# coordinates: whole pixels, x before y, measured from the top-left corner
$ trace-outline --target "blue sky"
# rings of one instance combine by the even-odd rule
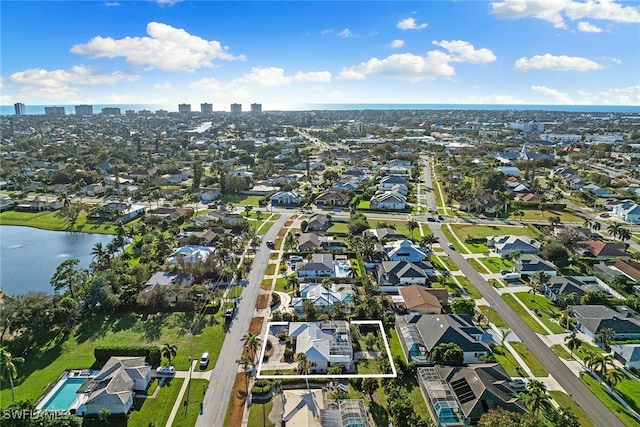
[[[387,103],[640,105],[640,7],[637,2],[604,0],[393,1],[291,1],[44,1],[1,1],[1,59],[0,102],[5,105],[20,101],[29,104],[167,104],[190,103],[213,102],[215,109],[224,109],[232,102],[246,103],[257,102],[274,108],[309,103]]]

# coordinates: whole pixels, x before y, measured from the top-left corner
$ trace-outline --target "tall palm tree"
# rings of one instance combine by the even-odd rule
[[[429,250],[433,250],[432,249],[433,244],[438,242],[440,240],[432,234],[431,233],[425,235],[421,238],[420,242],[422,246],[428,246]]]
[[[527,407],[533,414],[537,419],[540,409],[547,410],[552,408],[550,396],[547,393],[546,386],[538,380],[533,379],[529,382],[528,391],[522,394],[523,401]]]
[[[408,230],[410,231],[411,238],[413,239],[413,232],[417,227],[418,229],[419,225],[417,221],[412,219],[410,220],[408,220],[406,225]]]
[[[249,332],[243,336],[242,339],[244,343],[244,346],[250,356],[252,360],[255,359],[256,354],[261,342],[261,340],[258,334],[254,334]]]
[[[632,234],[630,230],[626,228],[622,227],[621,227],[618,232],[618,236],[620,240],[625,241],[630,240],[632,236]]]
[[[244,371],[246,388],[246,394],[248,397],[248,390],[249,380],[251,373],[252,368],[253,370],[253,359],[247,354],[243,354],[240,359],[236,360],[237,364],[241,365]]]
[[[604,347],[608,350],[610,341],[615,338],[616,335],[614,330],[610,328],[603,328],[598,332],[597,336],[601,341]]]
[[[622,225],[621,224],[616,222],[617,223],[610,223],[607,227],[607,232],[610,233],[615,239],[619,234],[620,230],[622,227]]]
[[[302,373],[306,376],[308,376],[310,372],[311,364],[307,357],[305,353],[296,353],[294,356],[294,361],[296,361],[298,365],[298,371]],[[307,389],[309,389],[309,387],[308,378],[305,378],[306,380]]]
[[[13,357],[11,353],[4,347],[0,347],[0,381],[4,381],[8,380],[10,384],[12,395],[12,401],[15,401],[15,396],[13,379],[17,378],[17,369],[16,364],[24,363],[25,359],[21,357]]]
[[[570,350],[570,353],[572,359],[573,357],[573,351],[579,348],[582,344],[583,343],[581,339],[577,337],[577,333],[574,330],[571,334],[565,337],[565,343]]]
[[[542,270],[537,270],[531,277],[531,287],[532,297],[531,301],[535,303],[535,297],[536,293],[541,293],[545,286],[549,281],[550,277],[547,273]]]
[[[609,366],[613,366],[613,357],[609,354],[596,354],[590,361],[588,366],[602,378],[605,378]]]
[[[623,379],[625,378],[625,376],[620,370],[613,368],[606,370],[606,372],[604,378],[605,382],[610,386],[613,387],[619,382]]]
[[[161,351],[161,356],[166,358],[168,360],[168,364],[171,365],[172,359],[176,357],[177,353],[177,347],[178,346],[167,343],[165,343]]]

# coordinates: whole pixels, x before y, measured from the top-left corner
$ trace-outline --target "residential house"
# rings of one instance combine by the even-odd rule
[[[269,198],[272,205],[275,206],[283,206],[281,205],[288,206],[298,205],[303,202],[303,197],[297,193],[293,191],[279,191],[274,194]]]
[[[481,363],[480,356],[486,355],[491,352],[489,346],[482,340],[484,332],[480,327],[474,325],[470,315],[456,315],[434,314],[424,315],[411,314],[396,317],[395,327],[403,349],[405,356],[409,362],[413,362],[417,366],[433,365],[432,352],[437,345],[445,343],[455,343],[462,348],[464,355],[464,363]]]
[[[328,190],[316,197],[315,203],[318,208],[333,207],[343,207],[348,205],[351,198],[348,191],[333,188]]]
[[[477,425],[482,415],[491,409],[502,408],[515,413],[527,413],[526,405],[518,398],[518,392],[523,390],[511,378],[499,363],[487,363],[465,367],[439,366],[418,368],[418,381],[427,399],[432,417],[438,425],[464,426]]]
[[[413,262],[422,261],[428,258],[430,252],[409,240],[403,240],[401,241],[390,242],[384,246],[390,261],[406,261]]]
[[[77,391],[80,404],[76,411],[77,414],[82,415],[98,414],[102,408],[107,408],[111,414],[127,414],[133,405],[133,398],[136,391],[145,391],[151,379],[152,370],[150,365],[146,364],[144,356],[136,357],[114,357],[110,358],[97,375],[86,380]]]
[[[618,216],[625,221],[636,224],[640,224],[640,205],[632,202],[624,202],[613,207],[613,213]]]
[[[381,285],[402,286],[410,284],[419,284],[424,285],[428,283],[431,276],[435,275],[435,271],[431,263],[422,261],[415,262],[401,261],[382,261],[378,269],[378,280]]]
[[[542,270],[548,275],[552,277],[558,275],[558,269],[552,262],[544,260],[538,256],[533,254],[524,254],[519,257],[515,263],[514,268],[514,272],[519,273],[521,277],[529,277],[538,271]]]
[[[363,232],[364,236],[372,237],[380,241],[392,239],[403,239],[407,236],[396,232],[395,228],[378,228],[376,229],[368,229]]]
[[[394,175],[404,177],[409,177],[410,175],[410,171],[408,168],[399,166],[384,166],[380,168],[380,173],[384,175]]]
[[[298,239],[298,250],[303,251],[310,251],[318,249],[329,250],[338,250],[342,251],[348,248],[347,244],[343,241],[335,240],[333,236],[326,236],[317,232],[312,232],[310,233],[301,233]]]
[[[200,188],[197,194],[200,198],[200,201],[205,204],[208,204],[219,198],[221,196],[221,192],[219,188]]]
[[[614,330],[616,340],[633,340],[640,339],[640,318],[638,313],[626,306],[619,306],[611,307],[603,305],[574,305],[573,311],[576,321],[576,329],[582,332],[590,338],[596,340],[600,331],[605,328],[609,328]]]
[[[201,227],[209,225],[212,222],[231,226],[242,223],[244,221],[246,221],[241,215],[221,210],[209,212],[198,216],[194,218],[194,224]],[[216,207],[210,204],[210,208],[214,208]]]
[[[393,186],[397,184],[408,185],[408,180],[407,178],[395,175],[388,175],[381,178],[381,179],[378,185],[378,189],[384,191],[390,191],[393,187]]]
[[[118,220],[124,223],[128,222],[140,216],[144,215],[146,211],[146,207],[142,205],[137,205],[124,202],[110,202],[103,206],[98,213],[100,218],[110,220]]]
[[[160,271],[153,274],[150,279],[146,282],[145,286],[140,293],[140,296],[147,301],[157,287],[163,287],[165,290],[165,294],[170,303],[174,303],[178,301],[178,292],[171,288],[174,286],[179,287],[189,287],[193,285],[195,279],[190,274],[166,272]]]
[[[300,297],[292,298],[291,306],[299,313],[303,313],[303,301],[308,300],[312,302],[321,312],[327,312],[334,303],[339,302],[343,304],[345,310],[348,310],[354,290],[350,284],[332,284],[330,288],[326,289],[322,284],[312,283],[307,284],[300,284]]]
[[[388,166],[391,167],[396,167],[411,168],[412,164],[410,160],[396,159],[392,159],[387,162]]]
[[[347,321],[335,320],[337,321],[309,322],[290,322],[288,334],[292,341],[295,353],[304,353],[310,363],[310,373],[326,373],[331,366],[340,363],[344,365],[347,371],[351,371],[353,367],[353,350],[349,325]]]
[[[322,389],[297,389],[287,390],[283,389],[282,396],[282,414],[281,425],[288,427],[323,427],[321,415],[325,407],[324,392]]]
[[[181,246],[193,245],[204,246],[214,246],[215,244],[222,236],[230,234],[232,230],[224,227],[212,227],[199,231],[188,231],[182,232],[178,239],[178,244]]]
[[[554,302],[563,299],[561,297],[574,293],[578,299],[578,300],[589,291],[602,291],[612,296],[607,285],[599,279],[593,276],[556,276],[550,278],[543,291],[544,295],[549,298]]]
[[[536,254],[540,251],[541,243],[534,239],[529,237],[506,235],[501,236],[487,236],[487,246],[490,248],[503,258],[508,257],[515,253],[526,254]]]
[[[626,245],[620,244],[598,240],[577,241],[575,251],[582,256],[601,258],[617,257],[626,255]]]
[[[582,186],[581,191],[586,192],[590,192],[596,196],[601,198],[605,198],[612,197],[612,196],[607,190],[600,187],[594,184],[587,184],[587,185]]]
[[[409,286],[404,286],[399,289],[400,294],[404,302],[404,306],[411,312],[414,312],[422,315],[425,314],[441,314],[443,309],[444,308],[449,306],[448,299],[448,291],[445,289],[436,289],[418,285],[407,285]]]
[[[158,222],[162,220],[166,220],[172,222],[176,221],[180,222],[190,217],[194,214],[194,210],[191,208],[167,208],[163,207],[147,212],[147,219],[153,221],[154,219]]]
[[[299,278],[313,278],[336,277],[333,255],[331,254],[327,254],[313,253],[311,260],[303,264],[296,264],[296,273]]]
[[[326,402],[327,408],[320,411],[321,423],[323,427],[370,427],[369,416],[362,399],[340,399]],[[308,424],[303,427],[310,427]]]
[[[635,344],[610,345],[613,357],[627,368],[630,369],[640,369],[640,344],[639,343]]]
[[[312,214],[307,222],[307,226],[304,232],[319,231],[325,231],[331,226],[331,222],[328,216],[324,214]]]
[[[476,210],[483,213],[488,214],[495,215],[499,213],[504,205],[502,201],[488,194],[480,195],[475,198]]]
[[[172,264],[179,264],[183,263],[188,264],[192,264],[206,261],[207,258],[215,252],[215,248],[206,246],[186,245],[188,246],[181,247],[177,249],[168,257],[168,261]]]
[[[379,194],[374,195],[370,200],[370,209],[395,210],[403,210],[407,207],[406,197],[398,193],[393,192],[389,191],[384,192]]]
[[[609,261],[601,261],[600,263],[593,266],[595,272],[607,279],[611,279],[616,276],[619,275],[626,277],[632,281],[640,281],[640,263],[629,260],[617,259]]]

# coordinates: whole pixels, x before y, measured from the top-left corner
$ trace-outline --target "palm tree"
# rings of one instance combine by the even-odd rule
[[[625,378],[625,376],[620,370],[613,368],[606,370],[606,372],[604,378],[605,382],[610,386],[613,387],[619,382],[623,379]]]
[[[613,357],[609,354],[604,354],[600,354],[590,355],[587,365],[592,371],[597,373],[601,378],[605,377],[610,365],[613,366]],[[587,362],[587,357],[584,358],[585,362]]]
[[[581,339],[577,337],[577,333],[574,330],[571,334],[565,337],[565,343],[570,350],[571,352],[571,358],[573,358],[573,351],[579,348],[582,344],[583,343]]]
[[[168,358],[168,364],[171,365],[172,360],[177,354],[177,346],[166,343],[162,349],[161,352],[161,356],[166,358],[167,360]]]
[[[13,381],[17,376],[17,371],[16,364],[24,363],[25,359],[21,357],[13,357],[11,353],[4,347],[0,347],[0,381],[4,381],[8,380],[10,384],[12,395],[12,401],[15,401],[14,385]]]
[[[291,251],[295,249],[297,245],[297,241],[294,234],[290,232],[286,235],[284,243],[284,247],[288,250]]]
[[[250,375],[253,368],[253,359],[247,354],[243,354],[239,360],[236,360],[236,363],[242,366],[244,371],[246,388],[246,394],[248,397],[248,387]]]
[[[333,284],[333,280],[331,278],[327,277],[325,277],[322,281],[322,287],[327,291],[329,291],[331,288]]]
[[[538,380],[533,379],[529,382],[528,391],[522,394],[523,401],[527,407],[533,414],[537,419],[540,409],[547,410],[552,408],[550,396],[547,393],[546,386]]]
[[[632,236],[632,234],[630,230],[626,228],[622,227],[621,227],[618,232],[618,236],[620,240],[625,241],[630,240]]]
[[[432,249],[433,244],[438,242],[440,240],[432,234],[426,234],[428,235],[424,235],[421,239],[420,242],[422,246],[428,246],[429,250],[433,250]]]
[[[311,363],[310,362],[307,357],[305,353],[297,353],[294,355],[294,359],[298,364],[298,371],[302,373],[306,376],[310,374]],[[308,378],[304,378],[306,379],[307,389],[309,389]]]
[[[296,274],[292,274],[288,276],[287,275],[286,282],[286,286],[285,284],[286,289],[293,288],[294,288],[299,284],[299,280]]]
[[[408,220],[406,225],[408,230],[410,231],[411,237],[413,240],[413,232],[416,228],[420,227],[419,226],[418,222],[412,219],[410,220]]]
[[[106,407],[102,407],[99,409],[98,416],[99,420],[104,423],[106,422],[108,418],[111,414],[111,411]]]
[[[251,358],[251,360],[255,359],[258,347],[260,346],[261,340],[258,334],[254,334],[249,332],[243,336],[242,339],[244,343],[244,346]]]
[[[591,228],[593,224],[591,220],[587,218],[583,223],[583,227],[586,228]]]
[[[544,287],[549,281],[550,277],[547,273],[542,270],[537,270],[531,277],[531,287],[532,297],[531,302],[535,302],[535,297],[536,293],[541,293]]]
[[[607,228],[607,232],[610,233],[615,239],[619,234],[620,230],[622,227],[622,225],[621,224],[616,222],[617,223],[610,223]]]
[[[610,328],[603,328],[597,333],[598,337],[607,351],[609,348],[609,342],[613,339],[614,339],[616,335],[614,330]]]

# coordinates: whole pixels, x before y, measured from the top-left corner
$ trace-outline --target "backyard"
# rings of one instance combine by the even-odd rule
[[[27,226],[46,230],[61,231],[71,230],[79,232],[103,234],[116,234],[116,224],[111,222],[92,220],[87,219],[86,212],[82,210],[72,227],[70,222],[66,219],[56,215],[56,212],[47,211],[39,212],[21,212],[12,210],[0,213],[0,225],[10,225]]]

